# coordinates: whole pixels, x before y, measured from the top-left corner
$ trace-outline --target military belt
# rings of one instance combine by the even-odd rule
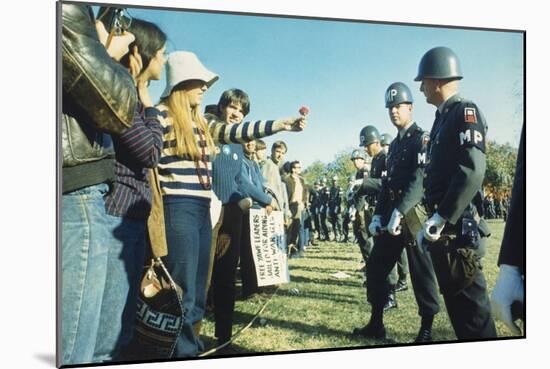
[[[391,189],[388,189],[388,193],[391,201],[395,201],[401,194],[401,193],[403,191],[399,190],[397,192]]]
[[[431,204],[423,203],[424,206],[428,215],[428,218],[432,217],[437,211],[438,209],[438,205],[437,203]],[[474,219],[479,225],[481,218],[477,211],[476,210],[472,216],[467,218]],[[461,219],[465,216],[463,216],[459,219]]]

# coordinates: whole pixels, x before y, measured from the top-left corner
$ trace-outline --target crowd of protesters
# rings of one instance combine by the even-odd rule
[[[174,282],[184,291],[180,303],[184,312],[171,356],[177,358],[195,357],[205,349],[200,337],[201,323],[206,311],[208,295],[214,308],[215,336],[219,345],[227,344],[231,338],[236,295],[236,276],[239,267],[243,299],[259,293],[250,243],[249,208],[283,212],[289,258],[301,258],[316,241],[357,242],[367,267],[379,229],[370,227],[377,222],[375,194],[371,191],[361,192],[360,188],[382,188],[382,172],[374,166],[378,157],[384,162],[391,137],[379,137],[376,147],[361,141],[374,163],[367,165],[365,151],[355,150],[351,158],[357,171],[345,189],[338,185],[338,177],[320,178],[311,185],[304,180],[300,160],[284,161],[289,147],[279,139],[269,149],[261,138],[286,131],[299,132],[307,128],[306,112],[291,118],[244,121],[250,111],[251,101],[247,93],[237,88],[224,91],[216,105],[201,107],[204,94],[221,77],[206,67],[193,52],[175,51],[166,56],[167,36],[158,25],[138,19],[124,20],[124,11],[114,8],[101,9],[96,17],[86,5],[62,4],[62,146],[61,339],[61,361],[62,365],[145,359],[133,350],[133,344],[139,286],[147,259],[161,249],[162,261]],[[400,248],[401,258],[394,267],[393,288],[382,297],[384,310],[397,307],[394,292],[407,289],[407,262],[405,250]],[[166,86],[157,104],[153,103],[148,90],[149,80],[159,80],[164,66],[166,70]],[[358,332],[366,336],[380,336],[371,326]],[[114,33],[112,19],[126,27]]]
[[[139,284],[148,246],[156,247],[164,242],[167,251],[162,260],[172,278],[184,291],[181,303],[184,313],[173,357],[194,357],[204,348],[199,338],[200,323],[204,315],[212,247],[211,200],[214,195],[222,199],[224,213],[216,239],[230,250],[214,266],[214,297],[226,311],[219,314],[230,325],[234,296],[226,296],[232,289],[223,289],[223,282],[233,284],[237,257],[240,253],[245,290],[254,293],[256,276],[248,267],[246,242],[246,210],[254,206],[264,207],[268,212],[285,206],[285,200],[264,192],[263,178],[255,158],[255,140],[282,131],[302,131],[307,123],[304,115],[291,118],[240,123],[249,111],[250,102],[247,94],[238,89],[226,90],[212,114],[203,114],[201,104],[205,91],[220,78],[203,65],[196,55],[187,51],[177,51],[165,56],[166,36],[157,25],[134,18],[119,35],[107,29],[103,17],[123,17],[119,11],[101,9],[96,20],[89,6],[64,4],[62,13],[63,145],[62,248],[62,363],[67,364],[121,360],[131,343]],[[158,78],[166,62],[167,83],[158,105],[153,105],[147,89],[148,81]],[[219,340],[226,340],[232,335],[219,324]]]

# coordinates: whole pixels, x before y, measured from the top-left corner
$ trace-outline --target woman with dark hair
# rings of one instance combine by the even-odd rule
[[[99,320],[99,324],[93,358],[93,362],[125,360],[124,353],[133,336],[139,283],[144,264],[146,240],[146,222],[151,209],[151,192],[148,182],[148,170],[157,166],[162,146],[162,128],[158,119],[159,111],[153,106],[147,87],[150,80],[159,80],[165,60],[164,56],[166,36],[155,24],[137,19],[133,19],[131,31],[136,37],[134,42],[129,45],[130,52],[121,59],[121,63],[129,69],[134,79],[139,98],[134,117],[134,124],[119,136],[113,137],[115,152],[114,179],[109,192],[105,199],[105,208],[112,231],[112,238],[107,241],[109,246],[105,285]]]

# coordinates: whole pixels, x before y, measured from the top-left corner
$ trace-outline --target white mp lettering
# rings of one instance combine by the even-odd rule
[[[392,89],[387,92],[386,99],[388,101],[394,101],[394,97],[397,95],[397,91],[396,89]]]
[[[426,164],[426,154],[425,152],[423,153],[418,153],[418,164]]]
[[[460,145],[464,145],[464,142],[471,142],[471,132],[472,131],[468,130],[464,132],[461,132],[459,136],[460,140]]]
[[[477,144],[483,141],[483,136],[480,132],[476,131],[474,131],[474,143]]]

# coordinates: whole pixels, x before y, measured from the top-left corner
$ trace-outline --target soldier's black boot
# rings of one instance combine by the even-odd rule
[[[419,331],[417,336],[414,342],[417,343],[421,343],[432,342],[431,330],[421,328]]]
[[[383,325],[379,326],[378,327],[373,325],[369,322],[369,324],[368,324],[363,327],[359,328],[355,328],[353,331],[353,335],[356,336],[361,336],[366,338],[377,339],[385,339],[386,337],[386,333],[385,328]]]
[[[371,318],[368,324],[363,327],[354,329],[352,334],[355,336],[361,336],[366,338],[377,339],[386,339],[386,333],[385,328],[383,322],[383,306],[375,306],[373,305]]]
[[[414,342],[417,343],[421,343],[432,342],[431,330],[432,328],[433,320],[434,316],[432,315],[424,315],[426,316],[422,316],[421,325],[417,336]]]

